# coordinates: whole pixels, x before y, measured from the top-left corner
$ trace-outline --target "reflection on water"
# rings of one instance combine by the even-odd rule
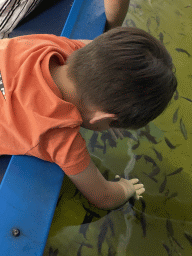
[[[142,198],[133,205],[128,203],[122,209],[114,211],[105,211],[95,208],[84,198],[67,177],[65,178],[56,210],[45,249],[44,255],[60,256],[87,255],[143,256],[150,255],[181,255],[185,256],[192,255],[192,159],[191,155],[192,113],[192,43],[191,27],[192,11],[191,1],[187,0],[182,1],[162,0],[131,0],[129,10],[123,26],[128,26],[141,28],[160,40],[171,54],[176,70],[176,74],[178,81],[178,86],[170,105],[164,113],[145,127],[136,132],[121,129],[121,134],[113,134],[108,131],[100,133],[81,129],[82,135],[85,139],[93,161],[107,180],[113,180],[115,175],[118,174],[129,179],[134,177],[138,178],[145,186],[146,190]]]

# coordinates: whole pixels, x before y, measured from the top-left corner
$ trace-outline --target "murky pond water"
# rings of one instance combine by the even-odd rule
[[[89,131],[82,128],[81,133],[86,140],[88,149],[94,162],[106,179],[113,180],[116,174],[130,178],[137,177],[144,184],[146,190],[141,199],[135,203],[133,208],[129,203],[119,210],[109,212],[92,207],[65,175],[63,184],[45,249],[44,256],[81,256],[99,255],[132,256],[152,256],[156,255],[163,256],[171,255],[175,256],[179,255],[186,256],[192,255],[192,139],[192,35],[191,31],[192,25],[192,5],[191,0],[180,1],[176,0],[131,0],[129,10],[123,25],[140,28],[146,31],[163,42],[172,57],[176,70],[176,74],[178,81],[178,87],[170,105],[165,112],[152,122],[138,131],[122,130],[122,136],[115,140],[113,136],[107,131],[100,133]]]

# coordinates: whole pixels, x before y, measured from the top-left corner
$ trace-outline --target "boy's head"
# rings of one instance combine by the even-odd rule
[[[81,95],[81,102],[86,117],[87,109],[94,105],[93,111],[98,110],[98,116],[102,112],[102,120],[104,129],[113,128],[126,128],[135,130],[143,127],[160,115],[168,106],[177,87],[177,80],[175,76],[174,67],[171,56],[161,42],[143,30],[137,28],[117,27],[99,36],[86,46],[75,51],[70,55],[66,63],[68,67],[66,74],[75,87],[77,94]],[[118,120],[112,120],[114,116]],[[106,127],[107,123],[111,127]],[[107,119],[104,118],[105,114]]]

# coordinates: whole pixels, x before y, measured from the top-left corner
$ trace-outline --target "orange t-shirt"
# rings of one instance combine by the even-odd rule
[[[64,65],[68,56],[74,51],[86,45],[78,40],[72,40],[65,37],[59,37],[54,35],[42,34],[36,34],[0,40],[0,104],[1,108],[0,113],[0,155],[25,155],[34,156],[43,160],[55,163],[60,166],[65,173],[69,175],[74,175],[79,173],[86,169],[90,161],[90,156],[87,150],[85,141],[79,132],[81,125],[83,121],[77,108],[72,104],[63,100],[61,93],[52,79],[49,69],[49,60],[54,54],[58,57],[61,65]]]

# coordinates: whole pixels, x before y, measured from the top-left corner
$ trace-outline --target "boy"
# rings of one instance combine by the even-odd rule
[[[111,121],[117,119],[114,114],[105,113],[96,109],[90,105],[85,107],[81,98],[77,93],[75,84],[69,80],[66,74],[67,68],[64,61],[76,50],[88,46],[79,40],[71,40],[64,37],[42,34],[44,35],[33,35],[17,37],[10,39],[2,39],[0,42],[0,102],[1,106],[0,119],[0,155],[25,155],[34,156],[47,161],[54,162],[59,165],[77,187],[88,199],[93,204],[102,209],[114,209],[124,204],[130,197],[135,196],[136,200],[145,190],[142,184],[136,184],[138,179],[127,180],[121,179],[117,182],[106,181],[91,160],[86,148],[85,142],[79,133],[80,126],[91,130],[100,131],[108,129]]]

